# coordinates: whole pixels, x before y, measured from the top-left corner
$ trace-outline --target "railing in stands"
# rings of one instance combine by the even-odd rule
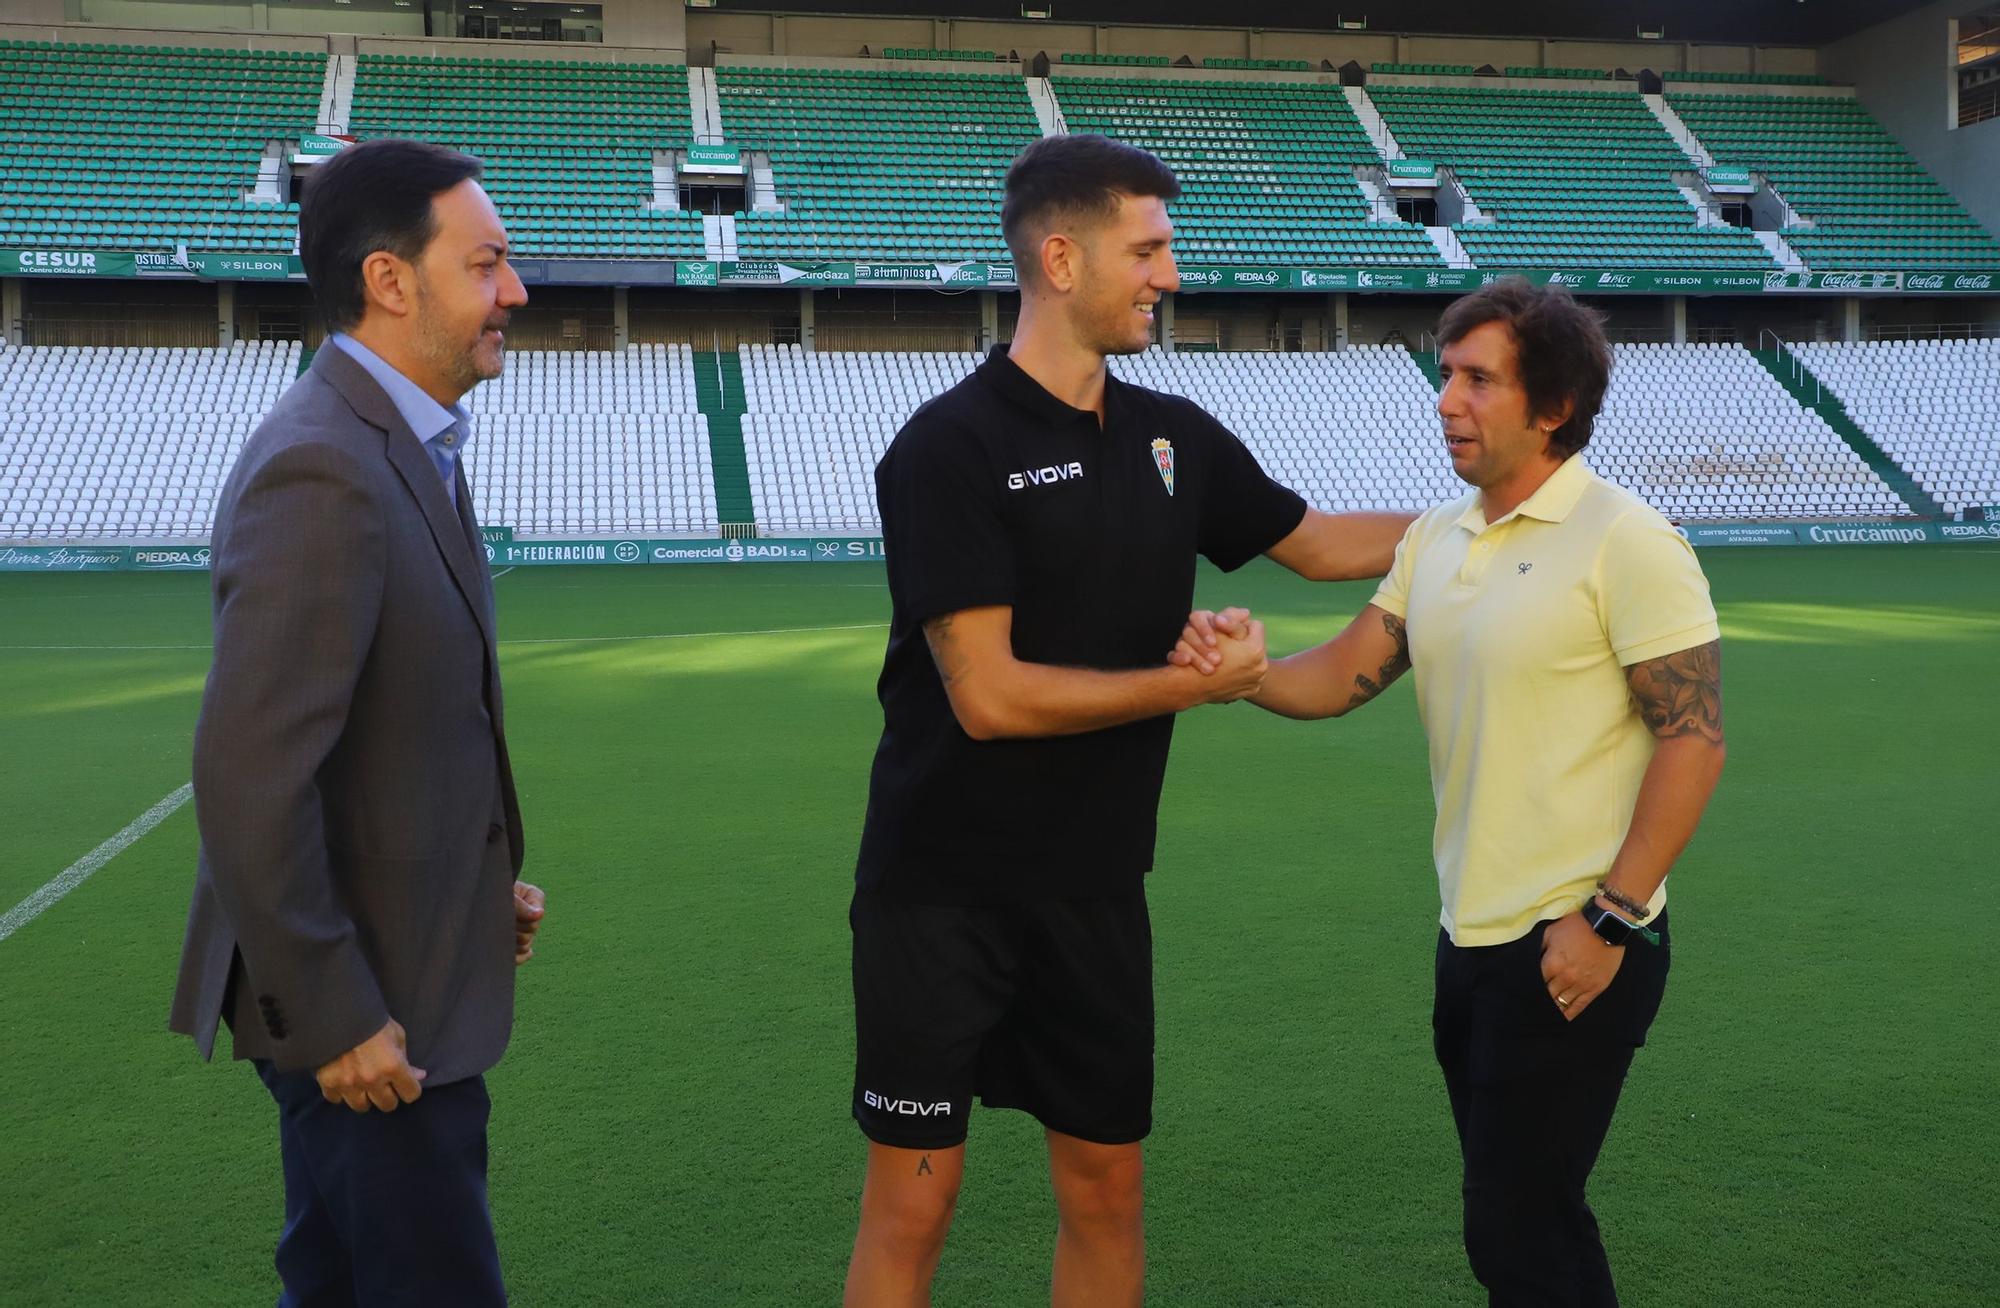
[[[2000,323],[1968,323],[1912,324],[1875,324],[1864,326],[1863,332],[1865,340],[1910,340],[1989,339],[2000,338]]]
[[[1760,330],[1758,341],[1758,351],[1764,351],[1766,338],[1770,341],[1769,349],[1773,357],[1791,378],[1794,384],[1802,387],[1804,379],[1810,375],[1814,390],[1814,404],[1820,403],[1824,397],[1822,385],[1817,376],[1807,372],[1799,358],[1788,349],[1785,340],[1773,329],[1767,327]]]

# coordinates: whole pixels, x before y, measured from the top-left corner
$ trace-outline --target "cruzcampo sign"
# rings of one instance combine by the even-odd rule
[[[1437,178],[1436,165],[1428,160],[1406,159],[1389,160],[1387,170],[1387,177],[1393,183],[1416,185],[1435,185]]]
[[[740,147],[724,144],[694,144],[689,147],[686,153],[685,167],[689,169],[741,169],[742,163]]]
[[[330,156],[345,148],[349,142],[330,136],[314,133],[305,133],[300,137],[298,153],[307,156]]]
[[[1703,177],[1711,189],[1720,192],[1751,192],[1756,189],[1748,166],[1715,165],[1703,168]]]

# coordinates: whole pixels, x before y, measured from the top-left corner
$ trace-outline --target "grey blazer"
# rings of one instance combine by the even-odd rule
[[[214,655],[194,740],[193,781],[201,848],[170,1024],[210,1057],[219,1017],[229,1020],[237,1058],[268,1057],[283,1071],[313,1069],[365,1040],[393,1017],[407,1029],[410,1059],[434,1086],[481,1073],[500,1058],[510,1035],[514,991],[512,886],[525,848],[504,732],[490,574],[462,474],[456,513],[437,470],[384,391],[348,354],[328,345],[250,437],[220,497],[212,543]]]

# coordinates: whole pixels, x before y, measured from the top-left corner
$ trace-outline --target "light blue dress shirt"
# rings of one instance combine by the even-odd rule
[[[456,484],[453,472],[466,443],[471,439],[470,414],[459,404],[446,408],[366,346],[345,333],[335,333],[327,339],[354,359],[381,385],[438,470],[449,498],[456,508]]]

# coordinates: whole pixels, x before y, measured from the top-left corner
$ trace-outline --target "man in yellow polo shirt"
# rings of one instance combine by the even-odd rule
[[[1719,631],[1705,580],[1688,544],[1654,508],[1594,475],[1581,457],[1608,381],[1612,357],[1597,317],[1559,288],[1536,289],[1516,277],[1455,301],[1439,324],[1444,386],[1437,405],[1453,470],[1475,490],[1422,516],[1410,527],[1374,600],[1335,640],[1272,664],[1254,703],[1291,718],[1336,717],[1366,702],[1413,667],[1438,811],[1433,846],[1442,897],[1433,1027],[1462,1149],[1465,1245],[1493,1306],[1615,1306],[1614,1283],[1585,1190],[1630,1064],[1659,1007],[1668,970],[1666,875],[1692,835],[1723,766]],[[1211,659],[1215,632],[1234,633],[1248,614],[1194,616],[1175,661]]]

